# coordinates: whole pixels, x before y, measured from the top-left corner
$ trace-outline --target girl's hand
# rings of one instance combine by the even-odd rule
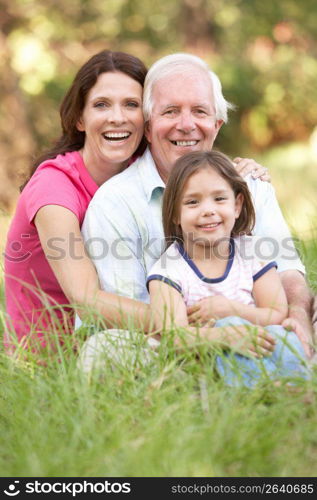
[[[230,307],[230,301],[225,297],[221,295],[215,295],[217,296],[207,297],[203,299],[193,305],[188,307],[187,310],[188,320],[189,324],[204,325],[210,325],[214,323],[216,319],[223,318],[230,315],[232,311]]]
[[[263,327],[242,325],[240,326],[223,327],[223,336],[222,340],[224,348],[229,348],[245,356],[250,357],[260,358],[271,355],[274,350],[276,341]]]
[[[200,330],[193,331],[193,327],[189,328],[185,334],[186,335],[178,336],[174,339],[174,345],[180,353],[187,347],[191,348],[196,342],[201,343],[201,341],[210,343],[210,348],[218,347],[224,350],[231,350],[247,357],[256,358],[260,358],[271,355],[274,350],[276,342],[274,338],[262,327],[254,325],[241,325],[237,326],[233,326],[210,328],[206,331],[205,327]]]
[[[255,179],[259,178],[263,181],[271,182],[271,177],[269,173],[267,168],[259,164],[252,159],[236,157],[233,161],[235,167],[239,174],[243,177],[252,172],[252,177]]]

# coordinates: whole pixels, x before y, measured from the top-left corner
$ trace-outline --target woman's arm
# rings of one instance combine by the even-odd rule
[[[275,268],[271,268],[254,282],[253,290],[252,292],[256,306],[250,305],[246,305],[237,301],[230,300],[223,296],[219,295],[206,298],[197,303],[188,310],[189,318],[190,323],[206,322],[209,318],[221,318],[233,315],[239,316],[249,321],[254,324],[263,326],[275,324],[281,324],[287,315],[288,307],[285,293],[278,274]]]
[[[158,280],[151,280],[149,284],[151,306],[155,327],[161,332],[165,332],[174,327],[186,327],[186,338],[175,337],[175,346],[182,346],[185,340],[187,347],[201,341],[210,343],[211,346],[223,349],[232,349],[248,356],[259,357],[265,356],[269,354],[274,350],[275,342],[273,338],[261,327],[257,328],[256,334],[251,332],[249,328],[245,325],[237,326],[229,326],[224,328],[206,327],[198,328],[189,326],[188,323],[186,306],[182,297],[178,291],[168,284]]]
[[[106,292],[100,289],[98,278],[95,268],[85,251],[78,220],[74,213],[64,207],[56,205],[47,205],[38,210],[34,220],[43,250],[60,286],[71,304],[79,306],[77,313],[82,317],[95,311],[99,317],[103,317],[107,326],[125,328],[130,321],[137,327],[142,328],[146,331],[150,331],[150,309],[147,304]]]

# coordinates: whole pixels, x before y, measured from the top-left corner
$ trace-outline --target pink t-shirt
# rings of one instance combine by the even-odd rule
[[[54,159],[45,161],[39,166],[22,192],[17,205],[16,212],[9,229],[5,253],[5,289],[6,309],[8,317],[5,339],[6,346],[10,345],[9,338],[10,332],[14,332],[20,342],[23,336],[41,338],[50,330],[60,330],[61,319],[65,331],[71,332],[73,324],[73,316],[69,307],[61,308],[69,303],[58,282],[44,254],[34,222],[35,215],[40,208],[47,205],[59,205],[72,211],[78,219],[81,226],[89,203],[98,187],[88,172],[78,151],[59,155]],[[52,246],[58,246],[58,242],[52,242]],[[52,309],[52,304],[57,307]],[[42,339],[42,345],[46,342]]]

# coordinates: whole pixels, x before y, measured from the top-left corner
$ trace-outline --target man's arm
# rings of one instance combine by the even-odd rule
[[[302,342],[308,355],[312,355],[313,337],[313,331],[311,317],[312,294],[311,294],[303,275],[297,271],[291,270],[280,273],[280,277],[286,294],[289,308],[288,313],[288,317],[283,321],[282,325],[295,331]]]
[[[312,344],[312,328],[310,315],[311,301],[311,294],[304,277],[305,269],[296,251],[293,240],[278,203],[276,197],[274,189],[270,184],[256,181],[248,182],[251,191],[256,211],[256,221],[255,234],[259,239],[260,243],[262,237],[264,242],[271,250],[271,254],[267,256],[270,260],[276,260],[278,264],[278,269],[287,298],[289,309],[288,318],[283,322],[283,326],[295,329],[298,336],[306,345],[306,352],[308,353],[307,343]],[[257,255],[258,258],[263,259],[265,255]],[[259,244],[257,248],[261,253],[261,245]]]

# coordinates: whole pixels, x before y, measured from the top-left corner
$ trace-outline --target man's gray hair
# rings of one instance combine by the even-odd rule
[[[208,65],[200,58],[194,55],[183,53],[176,53],[164,57],[155,62],[148,71],[144,84],[143,103],[143,110],[145,121],[149,120],[152,114],[153,108],[153,89],[156,83],[163,78],[177,74],[191,67],[197,67],[201,70],[205,71],[211,82],[214,99],[216,116],[216,120],[222,120],[225,124],[228,120],[228,110],[236,107],[227,101],[226,101],[222,93],[222,88],[221,83],[217,75],[209,69]],[[180,93],[181,91],[181,83],[180,85]]]

